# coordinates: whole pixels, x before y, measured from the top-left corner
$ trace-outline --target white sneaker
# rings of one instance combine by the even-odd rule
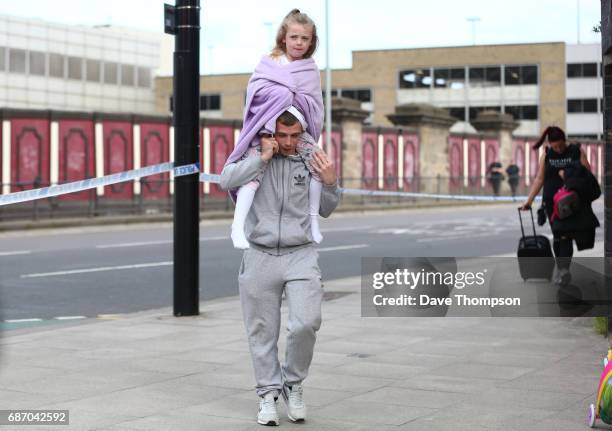
[[[271,426],[279,426],[279,417],[277,411],[276,402],[273,392],[268,392],[264,397],[260,397],[259,408],[257,420],[259,424]]]
[[[283,397],[287,405],[287,410],[289,419],[294,422],[304,421],[306,417],[306,408],[305,404],[303,400],[303,388],[301,384],[294,384],[290,389],[285,386],[282,392]]]

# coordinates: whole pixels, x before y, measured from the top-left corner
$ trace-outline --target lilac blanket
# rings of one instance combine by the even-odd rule
[[[228,158],[225,164],[229,164],[239,160],[253,142],[258,141],[258,132],[264,128],[274,133],[277,117],[292,105],[299,109],[304,114],[308,127],[307,131],[317,142],[321,133],[323,118],[323,104],[319,70],[315,62],[312,58],[294,61],[286,65],[281,65],[266,55],[261,59],[249,81],[242,129],[233,151]]]

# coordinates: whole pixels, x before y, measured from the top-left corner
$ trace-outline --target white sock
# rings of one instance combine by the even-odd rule
[[[311,232],[313,239],[315,243],[319,243],[324,239],[320,231],[318,219],[320,204],[322,189],[322,183],[314,178],[311,178],[309,189],[309,212],[311,224]]]
[[[249,249],[249,244],[244,231],[244,227],[246,219],[252,205],[255,193],[259,186],[259,182],[253,181],[242,186],[238,189],[236,201],[235,212],[231,230],[231,237],[234,247],[238,249]]]

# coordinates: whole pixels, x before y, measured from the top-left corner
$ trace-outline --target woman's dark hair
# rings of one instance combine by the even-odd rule
[[[538,141],[533,145],[532,149],[537,149],[548,139],[549,142],[565,141],[566,137],[565,132],[560,128],[556,126],[548,126],[544,131]]]

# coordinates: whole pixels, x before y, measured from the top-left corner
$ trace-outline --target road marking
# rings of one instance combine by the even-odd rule
[[[96,248],[101,249],[116,248],[120,248],[133,247],[154,245],[171,244],[173,243],[173,240],[159,240],[157,241],[147,241],[137,242],[119,243],[96,245],[95,249]],[[200,241],[212,241],[230,239],[229,234],[224,236],[208,237],[200,237]]]
[[[74,270],[52,272],[44,273],[40,273],[26,274],[20,275],[20,278],[32,278],[52,276],[66,275],[86,273],[109,271],[129,269],[136,269],[171,265],[174,263],[171,261],[164,261],[162,262],[158,262],[138,264],[104,267],[93,268],[89,268]]]
[[[31,322],[35,322],[42,321],[42,319],[38,318],[32,318],[28,319],[8,319],[4,321],[7,323],[16,323]]]
[[[151,245],[167,244],[173,242],[169,240],[160,240],[158,241],[148,241],[136,242],[122,243],[108,244],[100,245],[96,245],[96,248],[101,249],[114,248],[131,247]]]
[[[83,319],[88,318],[85,316],[57,316],[59,317],[54,317],[54,319],[59,320],[70,320]]]
[[[0,252],[0,256],[6,256],[21,255],[29,254],[33,253],[29,250],[24,250],[22,251],[12,251]]]
[[[471,240],[472,238],[479,237],[492,237],[496,234],[488,231],[487,233],[477,234],[463,235],[449,236],[429,238],[422,238],[416,239],[416,242],[426,242],[445,241],[459,239]]]
[[[339,227],[333,228],[321,229],[322,232],[335,232],[348,231],[365,230],[369,229],[373,226],[360,226],[356,227]]]
[[[325,251],[347,250],[350,249],[365,248],[370,246],[367,244],[358,244],[356,245],[337,246],[333,247],[317,248],[317,252],[318,250],[320,252]]]

